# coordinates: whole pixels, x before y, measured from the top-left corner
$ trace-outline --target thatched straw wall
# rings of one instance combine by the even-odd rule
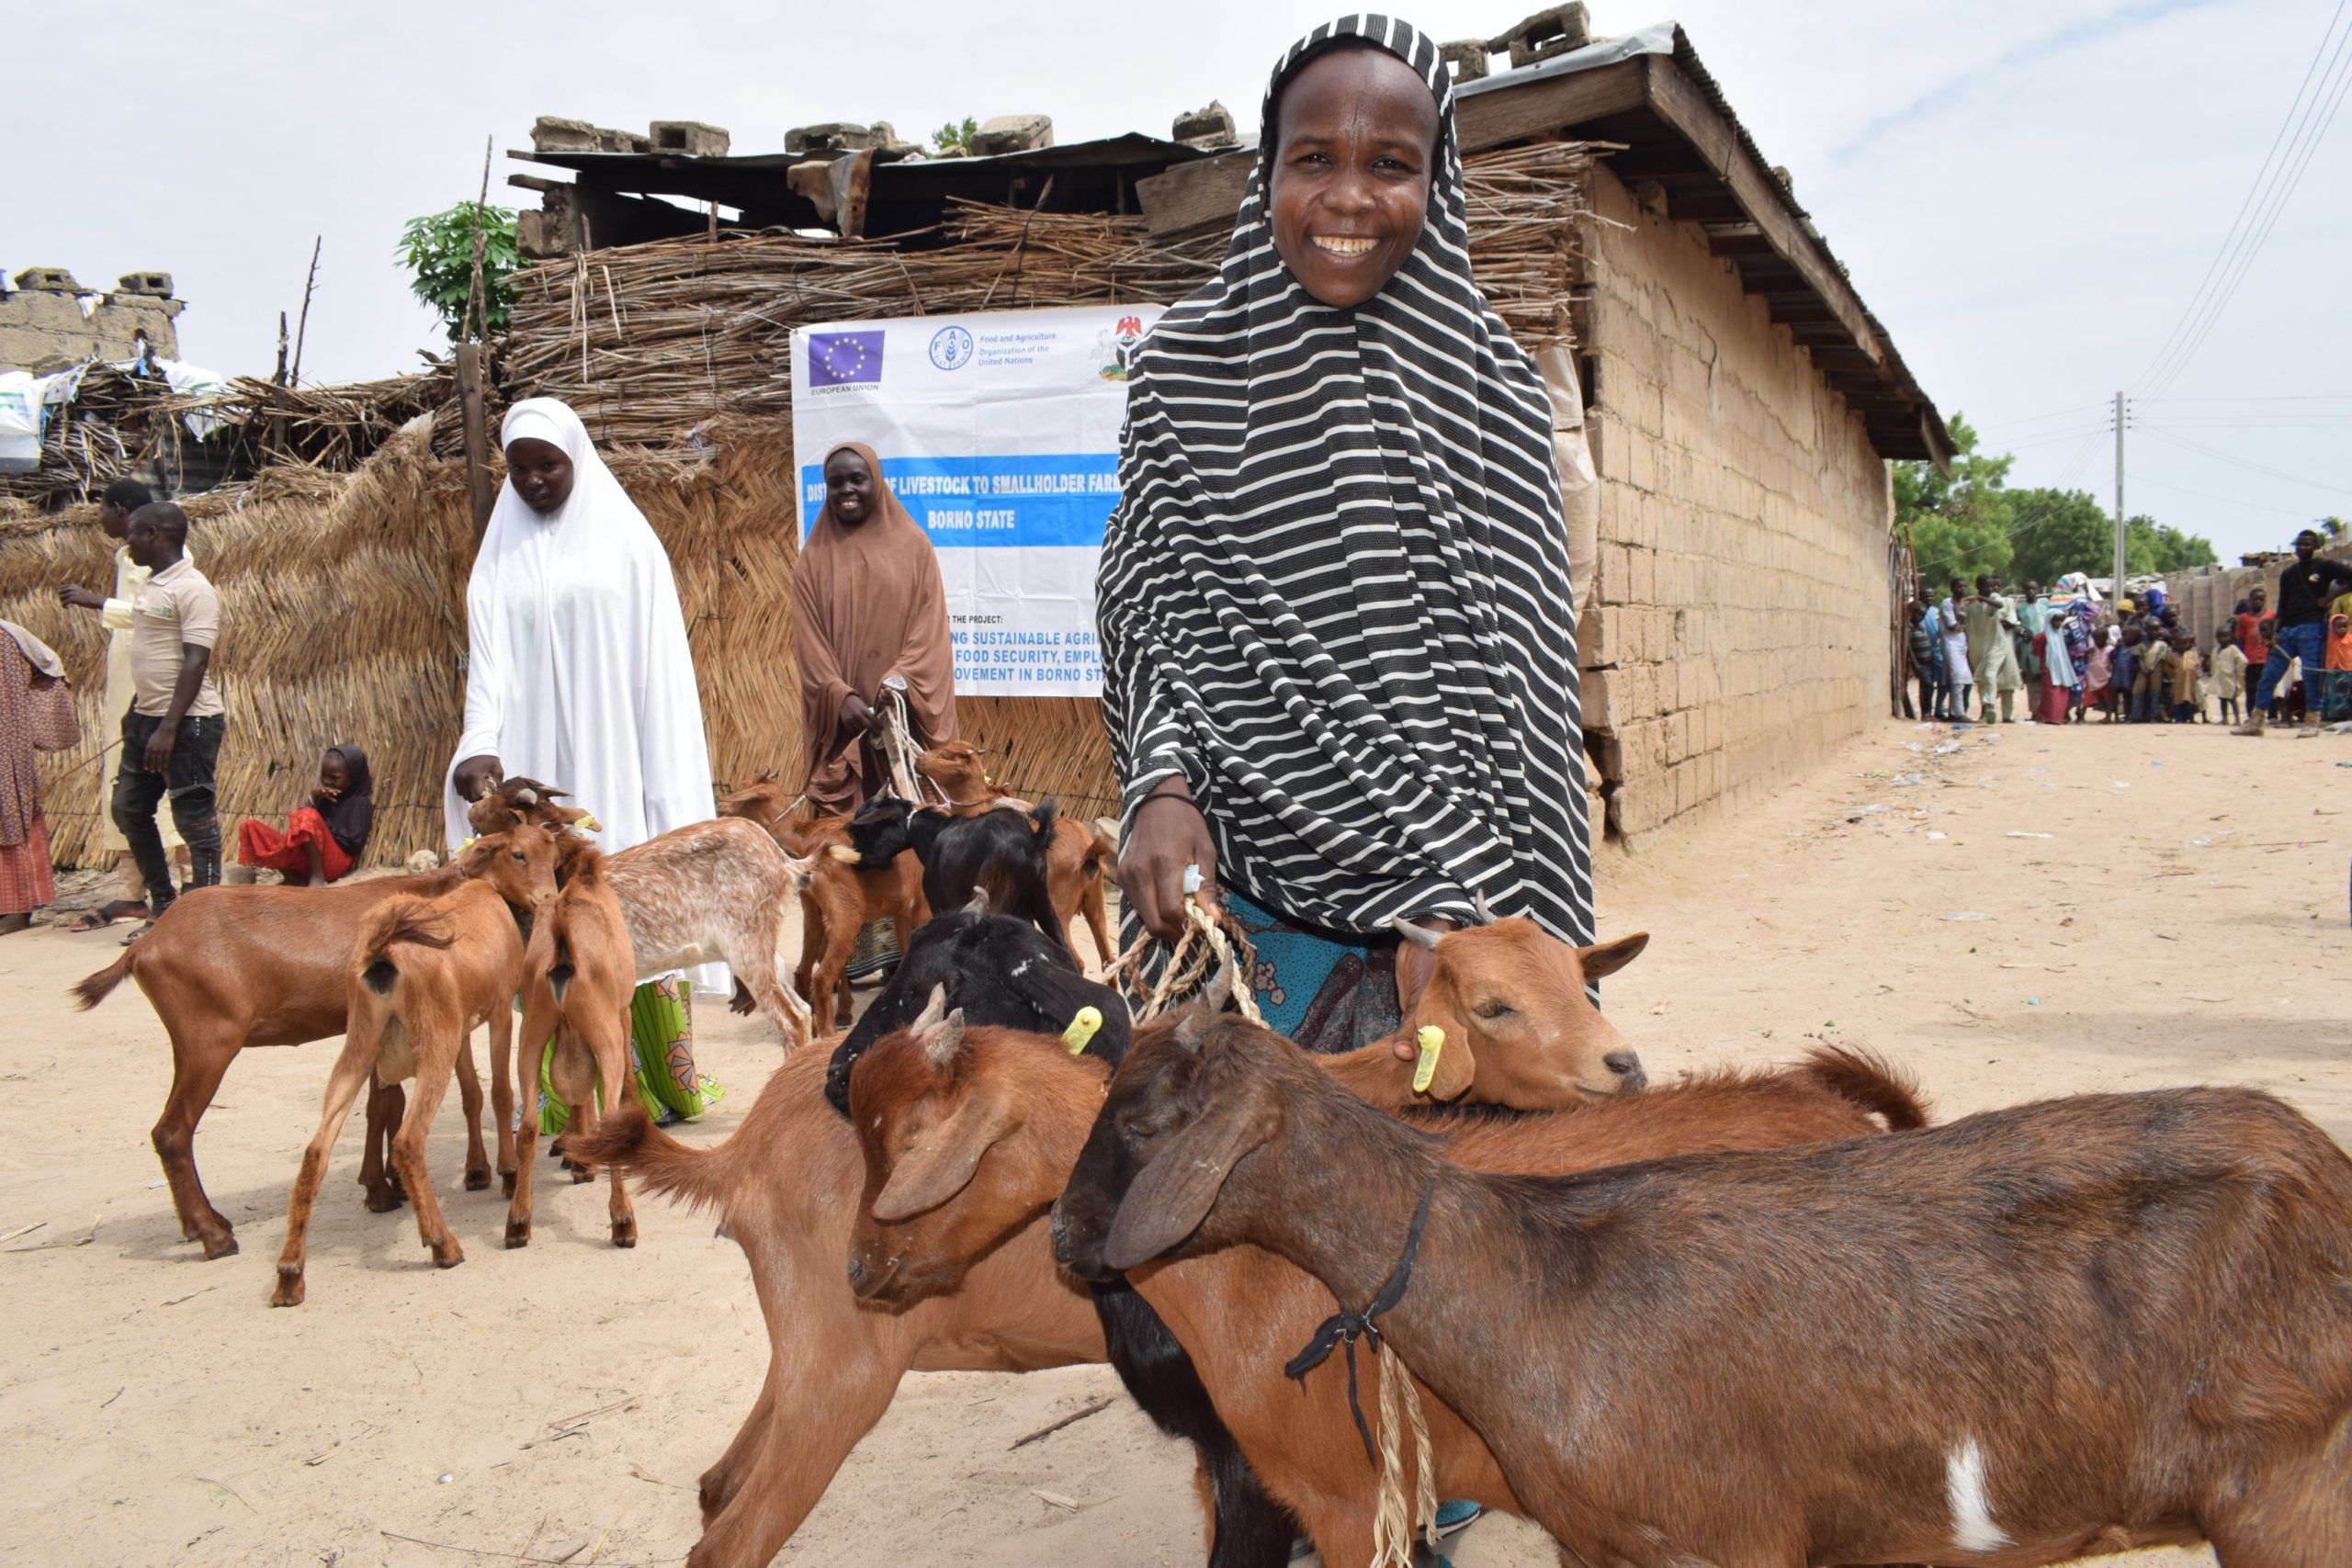
[[[254,483],[189,500],[192,550],[222,595],[223,630],[217,665],[230,719],[220,768],[222,817],[280,817],[306,795],[322,749],[343,739],[367,746],[377,772],[378,829],[367,860],[384,865],[442,841],[440,785],[462,718],[463,587],[472,551],[462,467],[430,457],[430,423],[419,421],[350,476],[281,466]],[[616,451],[609,461],[668,547],[689,625],[716,778],[740,783],[769,768],[797,779],[801,767],[797,670],[789,648],[790,579],[797,554],[787,434],[769,424],[721,429],[713,450],[688,457]],[[93,863],[104,795],[119,751],[97,728],[106,642],[95,614],[62,609],[53,592],[61,581],[110,589],[110,549],[87,506],[49,516],[0,512],[0,617],[23,623],[58,649],[77,685],[85,738],[77,750],[42,759],[46,811],[57,860],[70,865]],[[965,704],[964,728],[993,752],[996,776],[1091,813],[1108,807],[1110,766],[1094,703],[978,699]]]

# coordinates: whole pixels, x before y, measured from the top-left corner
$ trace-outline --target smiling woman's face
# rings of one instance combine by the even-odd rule
[[[1405,62],[1379,49],[1352,49],[1324,55],[1298,71],[1280,96],[1270,197],[1273,239],[1279,254],[1308,293],[1326,305],[1351,308],[1376,294],[1409,258],[1425,219],[1439,123],[1437,106],[1427,85]]]

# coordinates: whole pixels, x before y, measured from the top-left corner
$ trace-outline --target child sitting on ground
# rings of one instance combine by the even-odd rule
[[[329,748],[322,756],[318,784],[308,804],[292,811],[284,832],[258,819],[245,819],[238,829],[238,860],[241,866],[279,869],[288,885],[303,886],[338,881],[354,867],[368,840],[372,823],[372,780],[366,754],[358,746],[345,743]]]
[[[2210,684],[2219,702],[2222,723],[2233,725],[2238,722],[2238,705],[2247,662],[2245,654],[2233,639],[2232,627],[2225,626],[2216,629],[2214,649],[2208,664]]]

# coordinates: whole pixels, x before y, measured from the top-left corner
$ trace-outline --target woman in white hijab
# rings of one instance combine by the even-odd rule
[[[603,848],[615,852],[711,816],[713,791],[697,691],[680,601],[667,556],[650,525],[599,457],[577,414],[559,400],[520,400],[505,415],[502,435],[509,469],[473,567],[467,594],[469,651],[465,721],[445,800],[452,844],[466,837],[466,805],[512,772],[566,790],[598,819]],[[631,1009],[641,1097],[650,1095],[648,1111],[692,1117],[724,1091],[695,1071],[686,994],[674,976],[640,986]]]

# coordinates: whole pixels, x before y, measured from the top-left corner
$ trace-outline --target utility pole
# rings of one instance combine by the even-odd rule
[[[2113,563],[2113,598],[2120,599],[2125,592],[2126,513],[2125,505],[2125,451],[2126,400],[2123,391],[2118,391],[2115,401],[2115,506]]]

